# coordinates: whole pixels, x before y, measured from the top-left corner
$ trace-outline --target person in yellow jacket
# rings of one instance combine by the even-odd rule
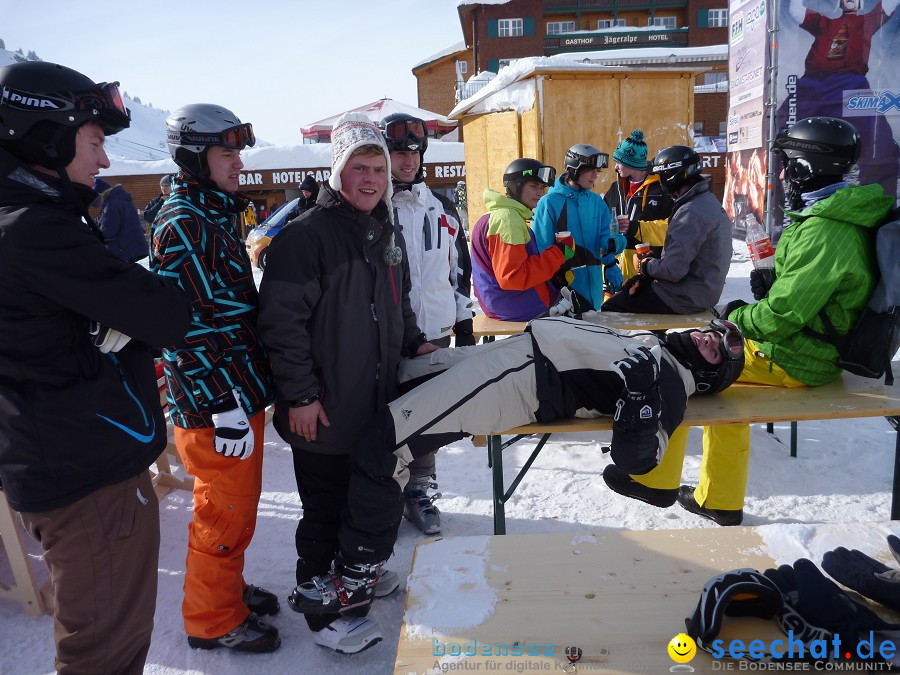
[[[637,273],[633,263],[636,245],[640,243],[650,244],[653,257],[659,257],[666,237],[673,201],[660,186],[658,176],[648,173],[648,147],[643,139],[644,135],[640,129],[635,129],[630,136],[622,141],[613,154],[614,166],[619,178],[610,186],[603,199],[610,209],[615,209],[618,216],[626,215],[629,220],[626,249],[620,257],[619,265],[625,281]]]

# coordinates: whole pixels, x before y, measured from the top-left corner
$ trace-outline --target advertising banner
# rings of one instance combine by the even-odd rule
[[[731,0],[729,10],[729,109],[727,123],[727,142],[728,156],[723,206],[734,223],[734,236],[743,237],[747,219],[752,214],[760,223],[764,220],[766,173],[766,147],[768,127],[765,104],[766,98],[766,79],[769,9],[769,0]]]
[[[897,197],[900,150],[900,66],[900,17],[896,11],[898,0],[782,0],[779,10],[777,103],[776,129],[810,116],[841,117],[855,126],[861,136],[862,153],[858,163],[858,174],[850,177],[862,184],[880,183],[886,194]],[[776,184],[779,205],[783,203],[781,186]]]

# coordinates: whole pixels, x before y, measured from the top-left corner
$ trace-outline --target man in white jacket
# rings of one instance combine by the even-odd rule
[[[472,337],[472,304],[468,294],[460,290],[457,276],[458,258],[457,239],[461,236],[459,222],[446,213],[441,203],[424,183],[423,160],[428,141],[426,122],[405,113],[393,113],[379,122],[391,155],[394,221],[405,240],[411,278],[410,302],[420,327],[428,340],[439,347],[449,347],[453,332],[457,335],[456,345],[475,343]],[[436,496],[429,496],[427,490],[437,488],[434,452],[416,459],[409,467],[411,476],[404,492],[404,516],[427,535],[439,534],[440,530],[439,511],[433,502]]]

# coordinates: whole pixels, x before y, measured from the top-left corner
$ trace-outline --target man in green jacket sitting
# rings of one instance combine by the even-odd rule
[[[842,119],[811,116],[778,133],[773,148],[781,160],[792,224],[786,228],[777,246],[774,282],[767,284],[756,270],[751,274],[751,287],[759,302],[750,305],[740,299],[729,303],[721,314],[737,324],[745,337],[745,365],[738,381],[787,387],[823,385],[836,379],[841,374],[836,347],[807,334],[804,329],[825,333],[820,311],[824,310],[839,335],[844,335],[855,325],[876,284],[874,234],[895,201],[878,184],[852,186],[843,180],[859,158],[860,143],[856,128]],[[604,472],[604,481],[616,492],[664,508],[676,502],[689,511],[724,525],[737,525],[742,522],[750,449],[750,425],[704,427],[703,456],[698,487],[679,485],[688,428],[680,427],[671,437],[664,459],[655,470],[640,476],[629,476],[611,464]]]

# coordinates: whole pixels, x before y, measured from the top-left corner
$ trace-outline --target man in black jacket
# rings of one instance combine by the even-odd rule
[[[389,155],[380,131],[362,113],[347,113],[336,121],[332,135],[332,173],[315,206],[278,234],[269,248],[268,260],[260,291],[259,329],[270,357],[277,393],[274,426],[291,447],[303,514],[296,531],[298,585],[327,572],[336,553],[341,511],[348,498],[352,447],[357,435],[374,414],[397,395],[397,368],[401,358],[438,350],[420,331],[409,302],[410,274],[402,239],[392,220]],[[372,620],[360,617],[348,619],[334,613],[306,617],[317,643],[343,653],[359,652],[381,640],[381,632]],[[399,583],[396,574],[382,575],[379,596],[393,591]]]
[[[160,194],[148,203],[142,212],[142,216],[147,225],[152,226],[159,211],[163,204],[168,198],[171,192],[171,187],[172,175],[166,174],[161,178],[159,183],[160,189]]]
[[[155,608],[159,534],[158,506],[148,468],[166,445],[166,428],[161,409],[151,349],[177,341],[189,329],[190,307],[177,286],[119,258],[103,244],[102,235],[87,213],[97,194],[91,188],[94,177],[110,164],[103,148],[105,136],[129,127],[130,117],[115,82],[97,84],[76,71],[46,62],[22,62],[0,69],[0,298],[0,482],[9,502],[45,551],[55,602],[56,670],[61,673],[141,673],[149,648]]]

